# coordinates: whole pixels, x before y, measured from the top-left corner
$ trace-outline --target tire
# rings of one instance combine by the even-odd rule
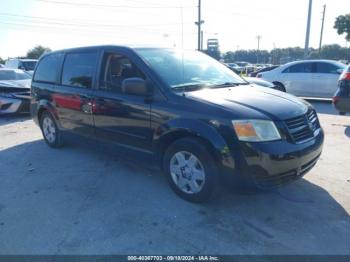
[[[286,90],[284,86],[282,86],[284,85],[278,82],[275,82],[274,85],[275,85],[275,89],[282,92],[286,92]]]
[[[48,111],[44,111],[41,116],[40,121],[40,127],[45,141],[50,147],[54,148],[58,148],[62,146],[63,145],[62,140],[62,136],[61,132],[57,126],[56,122],[52,116]]]
[[[338,112],[340,113],[338,114],[343,116],[347,114],[344,112]]]
[[[218,168],[212,156],[202,141],[196,138],[183,138],[176,141],[167,148],[163,160],[163,168],[166,174],[168,182],[175,193],[182,198],[188,201],[197,203],[204,202],[210,199],[217,185],[218,175]]]

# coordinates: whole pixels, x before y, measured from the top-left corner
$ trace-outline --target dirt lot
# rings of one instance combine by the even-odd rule
[[[104,151],[91,145],[70,144],[58,150],[48,148],[43,141],[39,128],[27,117],[0,117],[0,254],[198,254],[350,254],[350,116],[337,116],[329,103],[314,103],[326,134],[324,151],[316,167],[301,180],[273,192],[254,194],[244,194],[224,192],[211,203],[199,205],[188,203],[180,199],[169,189],[163,176],[146,165],[137,161]]]

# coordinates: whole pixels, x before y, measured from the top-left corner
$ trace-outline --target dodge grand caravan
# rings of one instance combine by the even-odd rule
[[[79,48],[52,52],[42,56],[34,72],[31,91],[31,113],[34,120],[40,127],[45,141],[51,147],[60,147],[63,143],[66,135],[71,133],[117,145],[151,155],[164,171],[171,187],[179,196],[187,200],[197,202],[208,200],[219,181],[234,185],[247,183],[263,189],[270,189],[290,182],[302,177],[314,167],[322,151],[324,135],[314,108],[308,103],[293,96],[271,89],[255,86],[248,83],[217,61],[199,52],[170,49],[148,48],[133,48],[117,46],[100,46]]]

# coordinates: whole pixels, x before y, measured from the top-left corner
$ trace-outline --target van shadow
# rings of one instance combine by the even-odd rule
[[[30,119],[31,118],[29,114],[3,114],[5,115],[0,115],[0,126],[9,124],[17,122],[22,122]]]
[[[318,114],[324,114],[335,115],[339,115],[339,114],[335,108],[333,106],[331,101],[324,100],[326,101],[320,100],[310,100],[308,99],[307,101],[312,104]]]
[[[12,239],[9,230],[3,230],[0,240],[7,239],[7,245],[2,252],[21,250],[26,253],[41,249],[41,253],[51,254],[47,247],[59,242],[61,254],[92,253],[117,254],[133,253],[152,254],[165,252],[175,254],[213,253],[222,254],[349,254],[350,232],[350,218],[347,212],[325,189],[304,179],[298,181],[291,185],[272,192],[246,195],[223,191],[215,198],[206,204],[193,204],[182,200],[172,193],[166,182],[165,178],[146,161],[133,154],[105,151],[104,147],[93,144],[79,143],[69,144],[64,148],[57,150],[48,148],[42,140],[37,140],[0,151],[0,180],[0,214],[4,229],[13,225],[16,229],[16,234],[24,237]],[[14,215],[10,211],[13,206],[24,207]],[[113,243],[113,250],[106,250],[106,243]],[[58,233],[54,225],[61,225]],[[42,242],[35,241],[34,238],[40,238]],[[35,154],[25,154],[25,152],[35,152]]]

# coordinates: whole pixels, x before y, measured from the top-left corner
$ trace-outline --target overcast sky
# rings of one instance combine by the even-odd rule
[[[53,50],[72,47],[102,44],[124,44],[154,46],[174,46],[195,49],[197,44],[197,29],[194,22],[197,18],[197,8],[198,0],[89,0],[0,0],[0,57],[4,58],[25,55],[27,50],[38,44],[50,47]],[[257,48],[257,34],[262,36],[260,48],[269,50],[274,47],[304,46],[307,14],[308,0],[202,0],[202,19],[206,21],[203,26],[204,36],[204,42],[208,38],[219,38],[221,51]],[[346,43],[344,36],[338,36],[333,26],[336,16],[350,12],[350,0],[313,0],[313,7],[310,45],[318,48],[322,13],[322,5],[327,4],[324,38],[323,44],[330,44],[337,43],[345,47]]]

